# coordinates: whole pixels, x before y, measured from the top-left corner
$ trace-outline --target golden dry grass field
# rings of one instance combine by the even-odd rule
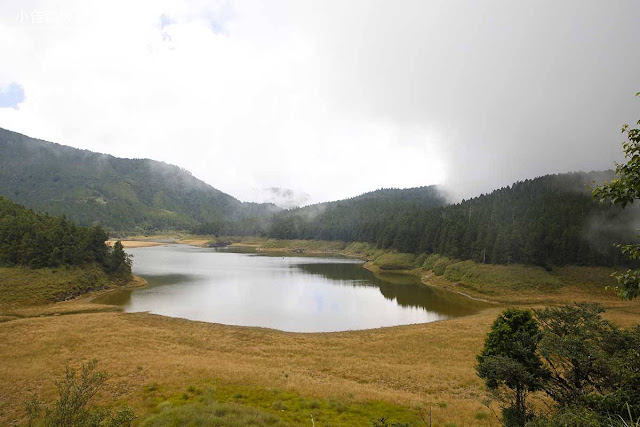
[[[0,305],[0,425],[18,425],[25,421],[24,400],[35,392],[47,401],[55,398],[53,379],[60,376],[66,363],[77,366],[81,361],[98,358],[99,368],[110,374],[106,389],[98,396],[96,403],[108,405],[130,404],[140,420],[178,401],[191,402],[195,397],[194,390],[214,390],[218,399],[258,407],[276,415],[291,425],[312,425],[309,417],[315,412],[315,426],[370,425],[370,419],[389,416],[418,425],[418,407],[433,407],[433,426],[481,426],[498,425],[497,420],[483,404],[485,390],[474,369],[475,357],[481,349],[485,335],[494,319],[510,302],[495,304],[478,314],[439,322],[350,332],[301,334],[265,329],[204,323],[140,313],[122,313],[115,307],[91,303],[94,297],[110,291],[101,291],[68,301],[42,305],[16,306]],[[598,301],[608,307],[607,317],[625,326],[636,324],[640,318],[640,303],[621,302],[612,294],[580,283],[580,274],[571,272],[575,281],[539,298],[529,297],[540,292],[530,289],[512,302],[529,307],[578,301]],[[457,290],[456,284],[443,278],[427,276],[424,280],[437,286]]]
[[[59,374],[65,363],[98,358],[101,368],[110,373],[109,392],[100,397],[105,404],[113,400],[127,401],[140,415],[150,408],[145,407],[144,386],[161,384],[168,397],[193,385],[200,386],[216,380],[243,386],[280,389],[311,397],[361,401],[378,400],[405,405],[431,404],[437,407],[436,420],[454,421],[461,425],[473,425],[476,413],[483,410],[482,402],[483,389],[473,370],[474,355],[479,351],[485,331],[499,312],[497,308],[475,316],[428,324],[343,333],[317,334],[296,334],[264,329],[217,325],[162,317],[144,313],[132,314],[105,312],[67,314],[17,319],[0,324],[0,384],[2,388],[0,419],[4,424],[22,418],[22,400],[35,392],[53,398],[54,389],[51,380]],[[60,308],[75,311],[92,308],[86,304],[59,304]]]

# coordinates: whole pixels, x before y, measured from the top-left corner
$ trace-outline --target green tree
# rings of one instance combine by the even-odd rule
[[[526,400],[529,393],[540,389],[547,374],[542,362],[536,352],[541,333],[537,322],[530,311],[517,309],[506,309],[494,322],[485,340],[483,351],[477,358],[478,364],[476,368],[478,376],[485,380],[486,385],[503,403],[503,423],[508,426],[524,426],[532,415],[527,407]]]
[[[623,142],[623,150],[626,163],[620,164],[616,163],[616,178],[610,181],[606,181],[593,190],[593,197],[601,203],[608,202],[615,205],[619,205],[623,208],[640,198],[640,128],[632,128],[626,124],[622,127],[622,133],[626,134],[627,140]],[[614,277],[618,280],[618,289],[620,297],[624,299],[634,299],[640,295],[640,269],[630,269],[623,273],[615,273]],[[640,245],[636,244],[619,245],[624,254],[633,260],[640,260]],[[636,124],[640,126],[640,119]],[[636,96],[640,96],[639,92]]]
[[[115,278],[122,281],[126,281],[130,280],[132,276],[131,269],[131,256],[125,252],[121,241],[116,241],[111,251],[109,265],[109,273]]]
[[[538,347],[539,353],[549,367],[550,373],[543,390],[556,402],[560,413],[573,412],[577,407],[592,412],[604,418],[610,414],[626,416],[628,411],[637,416],[640,412],[640,326],[626,330],[619,328],[601,317],[603,308],[595,304],[579,304],[574,306],[556,307],[535,310],[535,315],[544,332]]]

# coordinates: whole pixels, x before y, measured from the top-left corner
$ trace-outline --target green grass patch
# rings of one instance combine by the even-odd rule
[[[565,284],[578,286],[588,288],[596,288],[600,290],[607,286],[616,286],[617,282],[611,275],[616,268],[603,267],[565,266],[563,267],[554,268],[551,274],[559,279]],[[617,271],[627,271],[626,267],[618,267]]]
[[[460,261],[453,259],[447,257],[435,254],[433,254],[426,257],[422,265],[422,268],[433,271],[435,275],[440,276],[444,275],[446,268],[450,265]]]
[[[102,289],[109,286],[110,282],[108,277],[100,267],[96,265],[82,267],[67,267],[34,269],[19,267],[0,268],[0,305],[25,304],[37,304],[67,299],[94,290]]]
[[[407,253],[386,253],[374,259],[374,264],[378,266],[381,270],[391,270],[410,269],[414,268],[414,263],[416,259],[416,255]]]
[[[483,411],[477,411],[475,414],[475,419],[480,420],[485,420],[489,418],[489,414]]]
[[[156,400],[154,413],[141,422],[141,426],[197,426],[201,425],[222,426],[310,426],[312,416],[316,426],[330,426],[339,427],[371,425],[372,420],[385,417],[395,422],[411,423],[417,425],[419,418],[418,412],[410,408],[378,401],[356,401],[348,395],[341,398],[323,399],[302,396],[296,393],[280,390],[215,383],[204,386],[191,386],[185,391],[163,401],[152,392],[149,397]]]
[[[261,244],[264,249],[276,249],[299,250],[314,252],[320,252],[329,251],[327,252],[343,251],[346,246],[345,242],[341,241],[306,240],[291,240],[269,239]]]
[[[445,279],[482,293],[489,295],[499,293],[504,289],[519,290],[523,289],[534,290],[540,290],[546,292],[558,289],[562,284],[560,279],[552,275],[542,267],[521,265],[501,265],[479,264],[473,261],[463,261],[450,264],[446,267],[443,275]]]
[[[191,402],[180,405],[169,404],[163,405],[162,410],[141,422],[141,426],[165,427],[192,426],[204,426],[237,427],[253,426],[260,427],[277,427],[290,425],[282,422],[277,416],[245,405],[232,403],[219,403],[209,396],[203,396],[195,402]]]
[[[345,253],[356,256],[369,258],[372,259],[383,254],[386,251],[376,248],[373,244],[362,242],[352,242],[347,245],[345,249]]]

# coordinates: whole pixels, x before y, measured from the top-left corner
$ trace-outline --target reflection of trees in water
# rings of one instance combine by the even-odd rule
[[[180,274],[164,274],[162,275],[144,275],[143,278],[149,283],[147,288],[157,286],[172,285],[182,283],[194,282],[199,279],[197,275]]]
[[[143,278],[149,283],[141,290],[147,290],[156,287],[167,286],[184,283],[193,282],[197,280],[198,276],[194,275],[178,274],[168,274],[164,275],[144,275]],[[131,289],[121,289],[107,294],[101,297],[92,300],[97,303],[111,305],[126,306],[130,304],[133,290]]]
[[[299,264],[298,267],[305,272],[323,277],[340,283],[346,286],[361,287],[377,287],[386,299],[395,300],[401,307],[420,308],[447,316],[460,316],[475,313],[487,305],[458,294],[423,285],[416,277],[398,274],[377,275],[364,268],[361,264]]]
[[[409,285],[417,283],[417,279],[411,276],[396,274],[392,275],[388,278],[383,279],[379,276],[366,269],[359,263],[338,263],[334,264],[320,263],[311,263],[309,264],[296,264],[300,269],[311,274],[318,275],[336,281],[361,281],[364,283],[357,283],[352,285],[359,286],[370,286],[379,285],[387,283],[393,283]]]

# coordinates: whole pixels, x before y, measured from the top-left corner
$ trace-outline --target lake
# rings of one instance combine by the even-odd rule
[[[156,314],[193,320],[243,326],[256,326],[296,332],[321,332],[354,330],[430,322],[471,314],[480,310],[485,304],[457,294],[425,286],[416,277],[391,273],[375,274],[365,269],[361,260],[332,256],[275,255],[244,249],[227,248],[217,249],[174,244],[163,246],[126,249],[134,257],[133,272],[148,280],[148,286],[136,289],[115,291],[100,298],[95,302],[121,305],[126,312],[150,312]]]

